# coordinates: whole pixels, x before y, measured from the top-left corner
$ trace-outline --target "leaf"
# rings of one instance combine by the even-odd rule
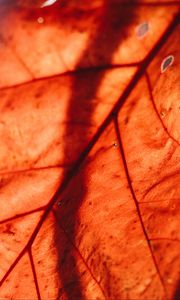
[[[178,2],[158,1],[97,1],[81,3],[73,0],[59,2],[44,8],[30,6],[30,1],[15,3],[9,1],[0,3],[1,43],[0,116],[0,174],[1,178],[0,199],[0,254],[1,258],[0,281],[0,298],[7,299],[132,299],[153,300],[178,299],[179,287],[179,207],[179,105],[178,101],[179,83],[179,46]],[[173,57],[172,63],[166,61],[169,56]]]

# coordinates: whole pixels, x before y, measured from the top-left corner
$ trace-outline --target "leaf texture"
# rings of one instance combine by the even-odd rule
[[[1,60],[0,97],[0,137],[0,255],[1,259],[0,278],[0,299],[30,299],[145,300],[177,300],[179,296],[180,242],[179,231],[179,164],[180,122],[178,97],[179,93],[179,9],[177,1],[138,1],[98,0],[91,2],[58,1],[51,6],[40,8],[43,1],[21,1],[0,3],[0,56]],[[162,72],[163,62],[170,54],[175,61]],[[148,29],[142,36],[138,35],[145,21]]]

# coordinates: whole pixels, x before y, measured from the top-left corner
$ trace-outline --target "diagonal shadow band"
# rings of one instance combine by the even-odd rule
[[[63,287],[59,291],[58,299],[61,299],[62,295],[65,294],[67,299],[71,300],[78,299],[85,299],[81,282],[81,276],[76,265],[76,257],[74,254],[74,250],[76,243],[76,227],[78,220],[78,211],[86,195],[87,184],[86,171],[83,172],[76,188],[79,191],[78,198],[72,199],[70,194],[68,199],[63,199],[63,206],[60,207],[56,216],[57,224],[55,227],[55,231],[54,236],[58,254],[58,267],[60,279]],[[135,6],[128,6],[121,5],[121,2],[114,4],[114,6],[110,0],[104,0],[100,15],[97,20],[97,25],[95,30],[89,38],[85,49],[78,61],[76,65],[76,69],[81,68],[87,61],[91,64],[101,65],[106,64],[108,65],[112,63],[112,59],[115,52],[128,35],[129,26],[135,17]],[[93,114],[95,110],[95,98],[99,87],[104,77],[106,70],[99,72],[89,72],[88,76],[80,75],[73,78],[72,81],[71,93],[69,98],[67,112],[67,124],[64,135],[65,137],[71,135],[73,130],[76,137],[80,139],[83,137],[83,142],[86,146],[89,143],[88,130],[93,124]],[[85,121],[88,126],[80,126],[73,128],[71,124],[72,120],[82,118],[78,113],[84,101],[88,109],[85,115]],[[59,225],[66,233],[66,226],[71,228],[68,238],[71,240],[71,247],[67,249],[61,242],[61,236],[59,236]],[[64,156],[68,155],[69,147],[65,139],[64,144]],[[106,299],[109,295],[100,287]],[[75,146],[72,140],[72,147]],[[69,201],[71,206],[69,210]]]

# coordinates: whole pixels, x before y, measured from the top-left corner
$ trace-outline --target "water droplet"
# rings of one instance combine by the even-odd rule
[[[167,68],[173,64],[174,60],[174,56],[172,55],[167,56],[162,62],[161,65],[161,73],[164,73],[167,69]]]
[[[149,23],[147,22],[145,22],[137,26],[136,30],[136,34],[138,38],[142,38],[148,33],[149,29]]]
[[[38,17],[37,21],[39,24],[43,24],[44,22],[44,18],[40,17]]]
[[[46,0],[41,6],[41,8],[53,5],[56,1],[57,3],[57,0]]]

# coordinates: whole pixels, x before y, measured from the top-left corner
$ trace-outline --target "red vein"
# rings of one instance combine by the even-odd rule
[[[162,126],[169,137],[170,138],[176,143],[179,145],[180,145],[180,143],[170,134],[165,126],[165,125],[162,119],[161,118],[155,103],[152,91],[152,87],[149,75],[148,74],[146,70],[145,74],[146,82],[147,80],[148,89],[151,101],[152,104],[158,118]]]
[[[23,60],[16,51],[14,47],[13,47],[8,44],[7,43],[2,37],[1,35],[1,38],[6,47],[10,49],[17,59],[21,65],[24,69],[25,70],[26,70],[28,74],[29,74],[32,79],[34,79],[34,76],[31,71],[28,67]]]
[[[95,277],[92,272],[85,260],[81,253],[74,243],[71,240],[71,239],[64,228],[60,223],[60,221],[57,215],[56,211],[53,210],[53,213],[58,224],[58,225],[62,231],[63,231],[65,236],[66,236],[68,240],[76,251],[81,259],[82,259],[83,262],[89,272],[91,276],[99,287],[101,291],[105,298],[106,299],[107,299],[102,287],[101,286],[100,284]]]
[[[180,243],[180,240],[178,239],[165,238],[167,237],[163,238],[150,238],[150,241],[157,241],[161,240],[159,241],[164,240],[166,241],[167,239],[167,241],[178,242]]]
[[[8,48],[12,50],[13,54],[15,55],[17,59],[25,70],[27,71],[30,76],[31,76],[32,80],[35,78],[34,75],[28,67],[24,61],[19,55],[15,49],[15,48],[11,46],[4,41],[4,42]]]
[[[19,218],[26,216],[30,214],[38,212],[46,209],[47,208],[46,204],[45,206],[40,207],[36,209],[23,213],[19,214],[16,214],[15,216],[5,219],[1,221],[0,220],[0,224],[2,224],[16,219]]]
[[[81,154],[79,158],[70,171],[67,175],[64,181],[62,182],[52,198],[50,200],[46,210],[42,216],[30,238],[29,241],[10,267],[0,282],[0,287],[14,268],[26,251],[32,244],[41,227],[52,208],[58,199],[60,195],[65,189],[68,185],[70,181],[78,172],[80,167],[89,153],[104,131],[109,124],[114,118],[115,114],[120,110],[127,98],[142,76],[150,63],[159,51],[168,38],[176,27],[179,21],[179,13],[178,13],[168,27],[164,33],[149,53],[146,57],[128,85],[122,94],[117,101],[117,102],[97,131],[86,148]]]
[[[156,270],[165,293],[167,296],[166,286],[165,288],[164,282],[162,277],[152,249],[148,235],[145,228],[141,214],[141,213],[137,199],[132,185],[130,176],[129,172],[125,155],[123,147],[118,123],[117,116],[115,116],[114,119],[114,124],[117,138],[119,145],[120,154],[122,159],[126,176],[132,197],[134,201],[139,219],[144,236],[147,242],[148,247],[154,264]]]
[[[76,76],[76,75],[85,73],[90,72],[95,72],[102,71],[110,69],[115,69],[127,67],[131,68],[132,67],[137,67],[142,62],[137,62],[133,63],[115,64],[109,64],[97,66],[92,66],[85,68],[81,68],[74,70],[70,70],[60,73],[54,75],[44,76],[30,80],[20,83],[15,84],[10,86],[5,86],[0,88],[0,91],[3,91],[7,89],[11,89],[22,86],[41,81],[49,80],[54,79],[65,76]]]
[[[160,200],[148,201],[138,201],[139,204],[145,204],[158,203],[156,202],[160,203],[163,203],[169,201],[166,199],[162,199],[164,200]],[[173,198],[173,200],[179,200],[179,198],[175,199],[177,198]]]
[[[36,272],[34,263],[31,249],[30,248],[28,252],[29,256],[31,265],[34,278],[35,285],[38,298],[38,300],[41,300],[40,292],[38,284]]]
[[[175,172],[174,172],[165,176],[162,178],[157,182],[153,184],[152,185],[152,186],[147,189],[142,198],[144,199],[150,192],[151,191],[160,184],[167,180],[168,180],[172,177],[179,174],[178,173],[177,171]]]
[[[40,167],[33,168],[23,169],[8,171],[1,172],[0,170],[0,175],[9,175],[28,172],[35,171],[37,171],[49,169],[64,168],[70,168],[71,166],[72,165],[64,164],[58,164],[56,165],[52,165]]]
[[[26,245],[14,261],[7,271],[3,277],[0,281],[0,286],[3,284],[6,279],[10,274],[13,270],[22,257],[23,257],[27,250],[27,246]]]

